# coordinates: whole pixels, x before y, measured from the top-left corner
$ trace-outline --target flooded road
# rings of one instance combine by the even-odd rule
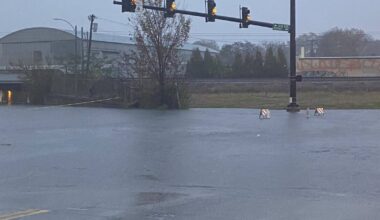
[[[186,111],[151,111],[86,108],[40,108],[16,106],[0,108],[0,190],[0,216],[21,216],[27,219],[109,219],[148,220],[152,219],[195,220],[229,220],[233,219],[292,220],[380,219],[380,111],[328,111],[325,118],[306,117],[306,113],[289,114],[284,111],[272,111],[272,120],[258,120],[258,110],[240,109],[193,109]]]

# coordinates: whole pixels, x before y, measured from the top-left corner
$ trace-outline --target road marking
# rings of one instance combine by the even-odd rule
[[[44,210],[28,209],[30,210],[26,210],[12,213],[1,215],[0,216],[0,220],[14,220],[25,217],[36,215],[45,214],[49,212],[48,210]]]
[[[90,209],[80,208],[67,208],[67,210],[74,211],[87,211]]]

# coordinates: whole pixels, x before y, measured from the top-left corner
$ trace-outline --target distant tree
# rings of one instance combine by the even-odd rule
[[[254,59],[253,67],[254,71],[254,75],[257,77],[263,77],[264,75],[264,62],[262,54],[260,50],[257,50]]]
[[[242,77],[251,78],[254,76],[255,69],[254,68],[254,57],[253,57],[250,52],[246,53],[244,60],[243,69],[243,73]]]
[[[301,49],[302,47],[305,48],[305,56],[308,57],[315,57],[317,54],[318,49],[320,41],[320,37],[318,34],[312,33],[307,33],[309,34],[304,34],[299,36],[297,39],[297,54],[300,55]]]
[[[373,39],[363,31],[358,29],[343,29],[335,28],[323,34],[320,38],[318,53],[319,56],[325,57],[329,56],[333,57],[342,56],[358,56],[363,53],[365,49],[367,44]]]
[[[216,63],[214,58],[209,51],[210,50],[206,50],[204,56],[204,63],[203,63],[205,70],[205,78],[212,78],[216,76],[217,74],[217,68]]]
[[[187,65],[187,74],[189,77],[196,78],[220,78],[224,76],[229,74],[228,71],[228,67],[225,66],[220,60],[220,55],[213,56],[210,52],[211,51],[206,50],[203,58],[199,49],[197,49],[192,52],[192,55]]]
[[[289,71],[287,61],[284,52],[282,48],[278,48],[277,51],[277,69],[276,74],[277,72],[278,77],[287,77],[289,73]]]
[[[204,60],[200,51],[197,47],[196,49],[192,51],[192,55],[187,65],[187,74],[189,77],[198,78],[202,78],[203,75],[203,78],[205,74],[204,61]]]
[[[265,77],[273,77],[277,75],[277,61],[273,51],[273,48],[271,47],[269,47],[266,52],[264,66],[264,71]]]
[[[227,66],[231,66],[233,63],[234,57],[235,59],[235,54],[233,50],[233,46],[231,45],[223,45],[223,46],[220,51],[220,60],[223,64]]]
[[[256,45],[249,42],[234,42],[236,43],[225,45],[224,45],[220,51],[221,59],[222,63],[226,65],[232,65],[235,57],[237,53],[239,53],[243,56],[244,56],[248,53],[253,54],[258,50],[264,51],[264,47]]]
[[[225,65],[221,62],[220,55],[218,55],[214,58],[215,64],[215,65],[217,73],[217,74],[213,76],[216,78],[221,78],[228,73],[229,69],[229,67]]]
[[[234,62],[232,66],[232,77],[242,77],[244,74],[244,62],[242,54],[238,52],[238,53],[235,54]]]
[[[380,40],[375,40],[368,42],[365,47],[364,51],[359,55],[364,56],[380,56]]]
[[[198,45],[210,48],[211,49],[219,51],[220,49],[220,48],[216,41],[212,40],[201,40],[197,41],[192,44],[197,45]]]

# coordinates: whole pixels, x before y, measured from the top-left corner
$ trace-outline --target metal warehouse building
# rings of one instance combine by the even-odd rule
[[[87,50],[88,40],[75,36],[73,32],[50,28],[42,27],[25,29],[14,32],[0,39],[0,63],[1,69],[7,69],[13,66],[25,65],[44,66],[61,65],[69,57],[73,58],[76,54],[78,59],[83,61]],[[97,55],[106,56],[109,58],[118,58],[121,53],[128,53],[135,48],[135,42],[132,37],[122,36],[116,36],[98,33],[94,33],[92,43],[92,52]],[[194,49],[199,48],[201,52],[205,52],[207,48],[213,54],[217,54],[217,51],[204,47],[190,44],[186,44],[181,50],[184,61],[189,60]]]

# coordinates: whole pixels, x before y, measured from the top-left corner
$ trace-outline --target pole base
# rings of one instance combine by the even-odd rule
[[[292,103],[288,105],[286,111],[287,109],[287,112],[293,113],[297,113],[301,111],[300,107],[299,105],[295,103]]]

